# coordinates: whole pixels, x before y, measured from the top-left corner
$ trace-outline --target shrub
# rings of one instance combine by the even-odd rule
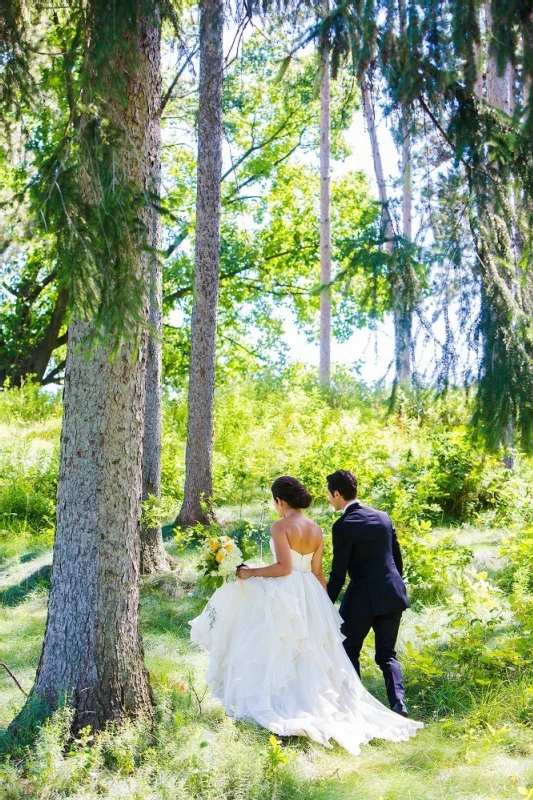
[[[45,391],[36,383],[32,381],[27,381],[20,387],[11,388],[7,380],[4,386],[0,388],[0,422],[4,422],[10,425],[30,423],[35,424],[50,419],[59,420],[62,413],[61,396],[59,392],[53,393]]]

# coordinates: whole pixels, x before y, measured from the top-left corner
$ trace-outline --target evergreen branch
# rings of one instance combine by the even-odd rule
[[[424,100],[420,94],[418,100],[422,109],[429,117],[438,131],[439,132],[454,154],[456,149],[453,142]],[[460,157],[460,161],[465,167],[470,174],[471,167],[463,157]]]

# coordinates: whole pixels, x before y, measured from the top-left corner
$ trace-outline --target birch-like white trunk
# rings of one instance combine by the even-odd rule
[[[401,284],[403,277],[393,273],[392,278],[393,304],[393,315],[395,338],[395,366],[397,383],[409,386],[411,378],[412,310],[404,298],[404,288]],[[394,253],[394,227],[388,201],[388,195],[376,127],[375,116],[369,87],[365,75],[361,80],[361,91],[364,117],[370,141],[378,193],[384,216],[385,226],[385,248],[391,257]],[[404,140],[402,151],[403,195],[402,199],[403,223],[403,232],[411,239],[412,231],[412,204],[410,148],[410,139],[408,135]]]
[[[393,292],[394,346],[396,370],[396,379],[399,383],[409,385],[411,381],[412,312],[403,299],[400,284],[401,277],[396,274],[392,276]],[[385,248],[391,257],[394,253],[394,230],[389,205],[389,201],[376,127],[376,121],[369,88],[365,75],[361,80],[361,96],[363,103],[363,111],[371,147],[379,198],[383,211],[385,222]],[[403,232],[411,239],[412,219],[412,197],[410,173],[411,166],[410,157],[410,140],[407,135],[402,150],[402,171],[407,180],[403,182]]]
[[[139,609],[140,531],[142,480],[142,452],[146,381],[146,333],[132,331],[132,341],[122,344],[112,359],[107,347],[97,346],[89,359],[84,354],[86,338],[92,329],[92,321],[74,318],[69,325],[57,507],[57,523],[45,640],[31,697],[49,713],[65,698],[76,708],[75,729],[88,725],[102,729],[108,721],[152,712],[153,697],[143,659]],[[159,159],[158,104],[159,25],[141,19],[130,48],[117,48],[109,70],[124,77],[127,103],[109,80],[108,104],[113,121],[124,131],[123,148],[117,158],[117,179],[129,180],[144,190],[151,188],[153,164]],[[133,269],[149,288],[149,256],[137,231],[128,231],[136,258]],[[146,207],[140,214],[145,227],[150,226],[150,212]],[[133,342],[134,333],[141,334],[138,348]],[[148,291],[142,301],[147,316]]]
[[[219,279],[221,198],[222,140],[223,35],[224,13],[224,0],[200,0],[200,61],[198,139],[195,269],[194,289],[195,295],[191,325],[191,348],[188,397],[188,421],[184,499],[176,523],[183,526],[190,526],[199,521],[206,523],[212,519],[211,501],[212,495],[212,466],[217,317]]]
[[[394,231],[388,201],[388,196],[376,127],[374,111],[369,87],[365,75],[361,80],[361,89],[363,108],[363,113],[369,136],[370,141],[379,199],[382,207],[382,213],[384,214],[385,224],[386,249],[390,256],[394,250]]]
[[[397,296],[394,309],[396,380],[402,386],[407,387],[411,385],[412,315],[412,305],[408,298],[405,283],[406,278],[402,275],[397,275]],[[404,111],[403,117],[402,132],[402,206],[403,238],[409,243],[412,239],[412,177],[411,154],[411,138],[408,126],[407,115]]]
[[[330,167],[330,76],[329,53],[327,49],[323,56],[323,76],[320,89],[320,251],[321,285],[325,286],[320,293],[320,337],[319,378],[321,383],[326,386],[330,384],[331,370],[331,289],[329,285],[331,281],[331,234]],[[326,0],[324,7],[325,14],[329,13],[329,4]]]

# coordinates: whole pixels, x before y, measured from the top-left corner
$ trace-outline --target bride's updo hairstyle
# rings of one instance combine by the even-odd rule
[[[298,509],[308,508],[312,501],[312,497],[302,483],[295,478],[290,476],[280,476],[273,483],[271,489],[273,498],[285,501],[291,508]]]

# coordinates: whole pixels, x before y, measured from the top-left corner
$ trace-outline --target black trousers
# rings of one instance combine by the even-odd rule
[[[375,660],[383,674],[389,702],[391,709],[398,700],[404,702],[405,693],[401,668],[396,656],[395,647],[402,615],[402,611],[383,615],[363,617],[350,617],[344,620],[342,627],[342,631],[346,638],[343,643],[347,654],[360,678],[360,670],[359,657],[365,639],[372,628],[375,634]]]

